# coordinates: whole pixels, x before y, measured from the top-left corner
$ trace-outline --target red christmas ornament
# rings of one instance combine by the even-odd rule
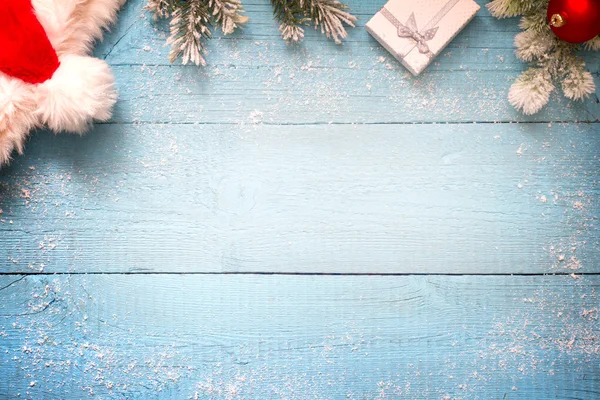
[[[547,18],[551,28],[554,33],[559,39],[572,43],[581,43],[592,39],[600,33],[600,0],[551,0],[547,12]]]
[[[8,75],[22,80],[28,83],[36,84],[44,82],[51,78],[60,65],[58,57],[50,42],[44,29],[37,18],[30,0],[0,0],[0,15],[2,15],[2,21],[0,28],[0,71]]]

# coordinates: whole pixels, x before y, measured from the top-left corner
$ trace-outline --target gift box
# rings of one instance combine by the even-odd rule
[[[379,42],[415,76],[421,73],[446,46],[470,21],[480,9],[479,5],[472,0],[390,0],[366,25],[367,31]]]

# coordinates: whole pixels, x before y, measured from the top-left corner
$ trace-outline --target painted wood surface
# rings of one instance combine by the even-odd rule
[[[22,159],[13,168],[5,187],[0,241],[6,272],[276,272],[301,273],[543,273],[600,272],[598,217],[599,125],[530,124],[510,127],[504,124],[480,125],[323,125],[278,127],[254,124],[241,126],[203,126],[200,131],[193,125],[134,126],[104,125],[72,146],[68,136],[39,135],[40,146],[30,146],[27,158],[46,162],[34,163],[35,171]]]
[[[0,396],[43,399],[80,398],[269,399],[395,399],[399,398],[472,399],[596,399],[600,394],[598,299],[599,277],[416,277],[127,275],[66,276],[8,277],[0,277],[4,302],[0,304],[0,373],[9,379],[0,380]]]
[[[348,1],[361,20],[343,46],[336,46],[309,28],[302,46],[286,46],[280,39],[267,0],[244,1],[251,22],[239,33],[209,42],[208,68],[168,64],[164,42],[168,26],[152,22],[142,10],[143,0],[129,0],[118,23],[95,52],[113,67],[121,93],[113,120],[82,137],[37,132],[28,143],[26,154],[0,173],[0,399],[416,399],[595,399],[600,397],[599,282],[600,267],[599,196],[600,104],[597,93],[584,102],[570,104],[556,94],[546,110],[529,118],[516,113],[505,99],[509,86],[524,66],[513,55],[517,20],[495,21],[484,8],[422,76],[413,79],[362,28],[384,1]],[[600,56],[585,56],[599,85]]]

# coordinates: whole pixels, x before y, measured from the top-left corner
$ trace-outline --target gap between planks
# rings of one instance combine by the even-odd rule
[[[570,276],[574,274],[581,277],[590,276],[600,276],[600,272],[581,273],[565,272],[541,273],[336,273],[314,272],[251,272],[247,271],[239,272],[196,272],[192,271],[188,272],[150,271],[126,271],[122,272],[112,271],[107,272],[94,271],[90,272],[0,272],[0,276],[21,276],[20,280],[27,276],[43,276],[108,275],[270,275],[293,276],[394,276],[463,276],[518,277],[522,276],[527,277],[541,276],[545,277],[556,276]],[[9,286],[17,282],[16,281],[8,285]]]
[[[491,121],[446,121],[442,122],[436,121],[415,121],[375,122],[327,122],[323,121],[311,122],[291,122],[287,123],[275,122],[262,122],[258,125],[277,126],[295,126],[346,125],[354,126],[361,125],[456,125],[490,125],[527,124],[531,125],[540,124],[586,124],[593,125],[600,124],[600,119],[594,120],[558,120],[536,121],[513,121],[509,120]],[[98,122],[94,125],[184,125],[229,125],[236,126],[241,124],[237,122],[185,122],[153,121],[111,121],[107,122]]]

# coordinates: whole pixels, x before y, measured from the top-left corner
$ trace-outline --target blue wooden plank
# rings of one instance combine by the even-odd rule
[[[141,12],[142,0],[130,0],[117,26],[95,53],[113,65],[122,96],[112,124],[101,126],[84,138],[38,134],[29,143],[27,155],[0,172],[0,273],[110,272],[117,275],[0,275],[0,398],[63,399],[70,398],[313,399],[440,398],[597,398],[600,394],[597,276],[403,276],[371,277],[343,276],[171,275],[183,272],[524,274],[600,272],[598,157],[598,124],[422,124],[428,122],[599,120],[597,97],[577,106],[555,99],[546,111],[530,118],[518,115],[503,98],[522,65],[511,53],[516,21],[494,21],[484,10],[420,78],[411,78],[359,26],[341,48],[309,30],[305,45],[290,49],[280,41],[268,2],[246,1],[251,22],[243,33],[210,42],[209,68],[166,66],[165,24],[152,24]],[[364,24],[382,3],[349,1]],[[591,72],[598,73],[600,57],[587,56]],[[120,275],[124,272],[158,272],[164,275]]]
[[[499,21],[490,17],[485,8],[420,78],[414,78],[369,35],[362,26],[382,4],[376,1],[358,2],[350,6],[357,8],[362,19],[344,46],[337,46],[310,29],[304,46],[288,47],[281,41],[267,3],[247,4],[251,21],[243,31],[231,37],[218,38],[209,43],[209,68],[202,69],[192,66],[165,66],[168,50],[164,46],[166,26],[154,24],[141,10],[143,1],[137,0],[127,4],[117,28],[96,52],[114,65],[121,92],[121,101],[114,121],[233,123],[243,122],[252,112],[260,112],[265,121],[275,123],[313,123],[346,122],[366,123],[440,121],[598,121],[600,106],[595,95],[584,102],[568,103],[556,92],[549,107],[535,116],[527,117],[516,112],[507,102],[506,95],[511,82],[525,66],[514,58],[512,41],[518,30],[516,19]],[[586,58],[591,71],[597,74],[600,66],[600,56],[589,53]]]
[[[600,328],[597,322],[599,303],[597,292],[599,277],[356,277],[133,275],[26,277],[5,288],[19,276],[0,276],[0,381],[0,398],[47,399],[103,398],[108,399],[343,399],[426,398],[435,399],[542,399],[559,398],[596,399],[600,394]]]
[[[222,68],[214,67],[198,70],[196,66],[178,67],[157,66],[153,67],[114,66],[121,95],[113,121],[120,123],[217,123],[242,124],[257,120],[271,124],[399,123],[446,122],[570,121],[597,121],[600,114],[600,105],[593,96],[582,102],[569,102],[555,92],[549,106],[534,116],[523,116],[505,100],[508,90],[517,73],[504,71],[463,71],[431,72],[418,78],[409,77],[399,64],[379,63],[377,57],[371,56],[361,67],[340,69],[335,67],[312,68],[307,61],[297,65],[274,67],[259,66]]]
[[[95,272],[168,271],[185,272],[412,273],[543,273],[600,272],[599,232],[598,125],[529,124],[407,125],[347,125],[275,126],[251,123],[246,125],[105,125],[85,137],[38,135],[28,144],[27,155],[0,173],[0,270],[6,272]]]

